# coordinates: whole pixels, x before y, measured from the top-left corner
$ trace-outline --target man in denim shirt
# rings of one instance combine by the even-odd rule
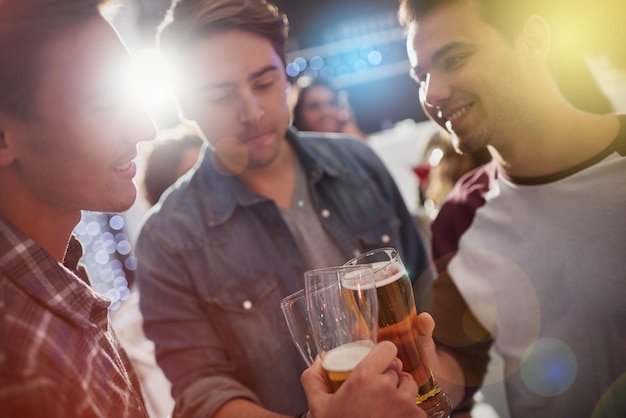
[[[157,360],[172,383],[176,405],[174,416],[226,417],[299,415],[309,409],[299,380],[305,365],[293,345],[279,306],[281,298],[303,287],[303,273],[306,269],[339,264],[364,251],[391,245],[400,251],[413,280],[428,280],[428,261],[418,231],[389,173],[370,148],[361,141],[334,134],[301,133],[289,127],[284,51],[288,25],[286,18],[264,0],[184,0],[175,2],[160,33],[160,49],[175,65],[179,75],[175,88],[182,116],[194,122],[209,144],[198,167],[186,175],[174,189],[169,190],[147,217],[137,242],[138,276],[146,335],[156,343]]]

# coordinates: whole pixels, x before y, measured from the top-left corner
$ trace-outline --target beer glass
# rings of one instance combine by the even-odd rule
[[[390,340],[398,347],[398,358],[402,361],[404,370],[412,375],[418,385],[419,391],[416,401],[429,417],[441,418],[449,416],[451,409],[451,401],[440,388],[435,380],[422,347],[418,339],[417,316],[412,286],[404,265],[397,251],[392,248],[381,248],[363,254],[350,260],[346,265],[372,265],[373,267],[379,306],[379,340]]]
[[[315,343],[307,312],[305,293],[304,289],[302,289],[282,299],[280,305],[293,341],[300,354],[309,368],[312,365],[317,354]]]
[[[334,393],[347,378],[356,365],[371,351],[377,341],[378,323],[378,309],[377,294],[371,266],[341,266],[313,270],[305,272],[305,291],[309,318],[317,350],[328,378],[329,386]]]

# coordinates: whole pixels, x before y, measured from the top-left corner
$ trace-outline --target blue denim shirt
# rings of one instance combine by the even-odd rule
[[[305,366],[293,344],[279,305],[281,298],[302,288],[305,260],[274,202],[247,189],[234,177],[222,176],[213,167],[211,152],[208,148],[199,167],[181,182],[146,217],[136,247],[138,262],[137,274],[146,335],[155,342],[157,359],[173,386],[173,394],[177,402],[175,415],[211,417],[224,402],[234,398],[247,398],[272,411],[290,415],[302,413],[308,409],[300,378]],[[414,280],[428,268],[428,259],[417,229],[391,176],[371,149],[360,141],[330,134],[302,133],[290,128],[287,137],[307,175],[314,205],[324,227],[336,242],[346,260],[364,251],[381,247],[392,246],[398,248]]]

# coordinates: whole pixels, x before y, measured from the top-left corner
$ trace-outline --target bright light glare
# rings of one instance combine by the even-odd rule
[[[431,167],[435,167],[436,166],[440,163],[444,156],[444,151],[440,148],[434,148],[431,152],[431,153],[428,159],[428,162]]]
[[[169,81],[167,67],[158,50],[151,48],[138,51],[133,57],[133,61],[132,88],[134,92],[142,101],[148,105],[159,105],[170,101],[172,97]]]

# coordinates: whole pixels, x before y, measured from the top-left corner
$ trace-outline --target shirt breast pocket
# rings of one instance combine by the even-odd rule
[[[262,274],[254,278],[240,281],[234,280],[237,284],[226,287],[216,293],[205,298],[210,312],[211,318],[217,329],[224,346],[232,360],[239,364],[244,358],[248,368],[263,366],[270,368],[275,362],[279,361],[284,350],[290,347],[290,337],[280,307],[281,295],[278,284],[272,274]]]
[[[364,252],[375,249],[385,247],[392,247],[399,248],[400,243],[399,236],[400,220],[396,217],[394,213],[390,213],[386,216],[384,216],[373,222],[363,229],[359,235],[359,239],[361,246],[361,250]]]

